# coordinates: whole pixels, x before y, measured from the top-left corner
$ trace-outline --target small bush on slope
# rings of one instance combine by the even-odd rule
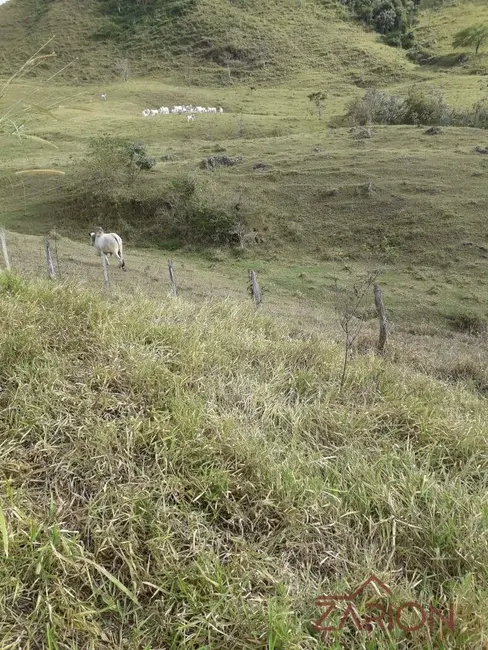
[[[0,646],[17,643],[23,648],[272,648],[301,649],[322,647],[308,624],[320,615],[313,603],[318,595],[353,588],[373,571],[387,582],[399,599],[456,603],[456,629],[448,647],[480,647],[482,626],[486,626],[487,566],[487,406],[485,400],[372,357],[357,358],[351,365],[345,391],[339,393],[341,350],[317,339],[291,340],[272,322],[232,303],[210,303],[199,309],[178,299],[155,303],[138,299],[105,299],[68,285],[30,284],[5,273],[0,278],[0,501],[8,536],[0,534]],[[407,642],[409,648],[447,647],[419,630]],[[389,641],[380,630],[372,643],[375,648],[408,647],[393,634]],[[362,635],[351,630],[342,637],[348,648],[366,648]]]
[[[374,88],[369,88],[361,98],[356,98],[348,104],[347,115],[349,122],[356,125],[377,124],[387,124],[391,125],[410,124],[441,125],[480,128],[488,128],[488,104],[486,99],[476,102],[470,110],[458,110],[446,103],[441,89],[431,89],[427,91],[419,86],[411,86],[406,97],[379,91]]]

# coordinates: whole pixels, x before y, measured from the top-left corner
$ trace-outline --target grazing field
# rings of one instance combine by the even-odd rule
[[[189,260],[200,259],[213,268],[217,287],[252,265],[279,285],[279,300],[287,289],[292,299],[299,291],[314,304],[330,303],[327,291],[336,282],[376,266],[384,269],[392,312],[399,326],[425,320],[444,325],[455,311],[485,314],[487,235],[483,229],[488,208],[485,181],[488,159],[474,149],[485,142],[485,130],[444,126],[440,135],[426,136],[425,129],[412,126],[373,126],[371,139],[357,140],[347,126],[332,128],[330,122],[344,114],[345,104],[359,91],[338,87],[322,121],[311,113],[306,89],[277,88],[252,91],[247,88],[197,90],[140,80],[104,86],[109,100],[99,101],[99,88],[86,89],[53,109],[53,117],[34,115],[28,124],[29,133],[55,143],[58,149],[4,135],[4,171],[26,167],[49,167],[67,172],[63,177],[26,177],[20,182],[5,174],[2,223],[6,229],[43,236],[54,228],[67,240],[89,241],[87,235],[96,225],[121,233],[126,245],[129,267],[134,254],[140,262],[154,249]],[[232,211],[237,203],[247,227],[258,230],[261,242],[241,249],[180,246],[177,251],[159,210],[171,194],[173,179],[190,179],[195,185],[197,199],[208,208]],[[133,196],[116,195],[112,202],[91,202],[91,195],[75,201],[89,185],[82,164],[91,138],[101,134],[144,142],[157,163],[155,169],[139,177]],[[191,124],[183,114],[143,118],[141,112],[145,107],[186,101],[196,104],[224,106],[223,115],[199,115]],[[450,102],[462,94],[470,104],[481,96],[478,77],[449,75],[443,86]],[[202,158],[223,153],[242,157],[242,163],[230,168],[199,169]],[[34,87],[18,85],[11,89],[11,98],[26,95]],[[60,97],[71,97],[79,92],[61,85],[56,91]],[[55,92],[41,88],[39,102]],[[407,92],[408,85],[393,88],[394,93]],[[270,166],[262,170],[252,169],[260,161]],[[27,256],[22,256],[16,267],[28,265]],[[272,301],[276,286],[268,295]]]
[[[388,107],[419,97],[419,111],[431,106],[440,91],[449,107],[466,114],[477,104],[482,127],[487,94],[485,53],[452,49],[455,31],[488,18],[482,1],[422,2],[415,38],[429,64],[416,66],[403,50],[389,47],[334,0],[183,0],[135,4],[98,0],[76,3],[10,0],[0,11],[0,229],[5,229],[12,273],[4,272],[0,252],[0,647],[11,650],[160,650],[164,649],[369,650],[487,650],[488,543],[487,456],[488,330],[487,129],[445,125],[430,135],[435,118],[354,128],[349,105],[374,86],[395,97],[375,96]],[[358,630],[352,617],[340,634],[325,635],[312,627],[322,614],[317,596],[350,593],[373,574],[393,592],[387,600],[371,586],[355,603],[362,617],[372,597],[396,608],[408,601],[454,614],[453,629],[438,622],[405,633],[391,613],[391,625]],[[109,265],[110,291],[104,291],[102,268],[87,234],[98,226],[123,236],[127,273]],[[371,286],[348,321],[358,334],[345,355],[344,318],[376,270],[389,320],[386,352],[377,354],[378,322]],[[143,116],[142,110],[184,104],[223,107],[223,114]],[[54,33],[56,53],[11,82],[7,78]],[[257,312],[248,291],[248,269],[255,270],[264,297]],[[50,236],[57,278],[47,281],[45,237]],[[168,258],[173,259],[179,296],[169,297]],[[130,158],[143,144],[150,170],[139,170]],[[204,159],[221,156],[234,158],[234,166],[202,167]],[[403,622],[415,629],[419,617],[405,610]],[[323,92],[320,108],[308,97]]]

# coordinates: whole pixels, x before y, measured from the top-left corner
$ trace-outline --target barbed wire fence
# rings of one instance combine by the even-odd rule
[[[44,278],[47,269],[47,276],[51,281],[60,280],[59,267],[59,254],[57,242],[59,237],[54,238],[55,244],[56,266],[53,258],[51,242],[52,232],[40,239],[38,251],[42,262]],[[390,327],[387,316],[387,311],[384,304],[380,285],[375,281],[373,285],[373,299],[379,323],[379,337],[375,348],[378,354],[384,354]],[[262,290],[259,285],[256,270],[248,269],[247,292],[255,306],[259,312],[262,305]],[[17,274],[19,270],[12,266],[8,250],[8,243],[5,230],[0,228],[0,248],[2,264],[0,264],[0,273],[4,271],[11,271]],[[112,290],[109,272],[109,263],[106,255],[100,251],[100,257],[103,281],[103,290],[109,294]],[[168,259],[169,285],[169,296],[176,297],[180,295],[180,291],[177,285],[174,263],[172,259]]]

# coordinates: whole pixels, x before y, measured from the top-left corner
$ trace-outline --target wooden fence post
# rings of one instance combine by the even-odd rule
[[[8,254],[6,242],[5,233],[3,229],[1,229],[0,232],[0,247],[1,247],[4,260],[5,268],[8,271],[12,270],[11,269]]]
[[[249,270],[250,288],[250,292],[256,304],[256,307],[259,308],[261,304],[262,299],[261,298],[261,294],[257,280],[255,270]]]
[[[46,255],[48,270],[48,274],[50,279],[54,279],[55,277],[55,273],[52,256],[51,252],[50,243],[49,237],[46,237]]]
[[[387,322],[386,311],[383,302],[380,288],[378,284],[374,284],[374,290],[375,304],[379,319],[380,330],[379,334],[378,349],[379,353],[383,353],[387,340]]]
[[[110,289],[109,279],[108,272],[108,267],[106,255],[101,251],[101,260],[103,269],[104,281],[104,286],[107,291]]]
[[[173,296],[177,296],[178,294],[177,286],[176,284],[174,272],[174,268],[172,260],[168,260],[168,266],[170,279],[171,287],[171,295]]]
[[[58,236],[56,229],[54,228],[51,232],[49,236],[50,238],[52,235],[54,242],[54,254],[56,261],[56,273],[58,278],[61,279],[61,274],[60,269],[58,252],[58,248],[57,244]]]

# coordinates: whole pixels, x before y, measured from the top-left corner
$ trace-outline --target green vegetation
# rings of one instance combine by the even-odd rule
[[[141,36],[154,29],[155,25],[165,28],[166,32],[174,35],[174,39],[170,44],[172,48],[177,48],[181,43],[177,37],[178,21],[196,6],[198,0],[155,0],[148,2],[141,0],[99,0],[100,12],[106,16],[105,20],[94,34],[94,38],[102,40],[116,41],[122,45],[129,46]]]
[[[115,138],[107,135],[95,136],[90,140],[86,159],[82,164],[85,173],[81,175],[81,185],[98,195],[104,192],[109,188],[113,191],[119,188],[132,188],[136,180],[143,171],[150,171],[156,164],[155,159],[148,156],[145,145],[140,142],[130,142],[120,138]]]
[[[389,44],[409,48],[414,45],[414,33],[412,29],[415,19],[418,5],[421,0],[341,0],[342,4],[349,6],[356,16],[385,37],[385,41]]]
[[[478,25],[469,27],[458,32],[455,36],[453,42],[453,46],[457,48],[475,47],[475,53],[478,54],[480,47],[483,46],[488,39],[488,25]]]
[[[427,91],[421,86],[412,86],[408,91],[405,97],[390,94],[373,89],[368,90],[363,97],[354,99],[348,107],[348,119],[354,124],[362,125],[369,124],[395,124],[463,126],[475,128],[488,128],[488,98],[478,101],[469,109],[461,110],[451,106],[447,103],[441,90],[437,88],[432,88]]]
[[[486,2],[423,2],[415,11],[405,3],[382,2],[384,26],[390,8],[408,12],[381,38],[333,0],[215,0],[132,2],[13,0],[0,8],[0,74],[11,75],[54,32],[58,66],[41,59],[0,94],[0,225],[5,227],[13,274],[0,275],[0,647],[54,649],[256,648],[270,650],[481,648],[487,624],[487,398],[488,390],[486,238],[486,83],[487,55],[452,52],[455,32],[488,19]],[[375,633],[369,639],[350,629],[328,644],[310,626],[322,613],[314,604],[316,596],[352,590],[373,572],[391,587],[395,603],[413,600],[445,610],[454,603],[455,632]],[[110,265],[111,293],[102,295],[102,271],[87,234],[96,226],[122,234],[128,273]],[[378,324],[370,282],[377,270],[391,328],[384,356],[375,355]],[[141,117],[143,108],[187,103],[225,107],[222,115]],[[264,301],[257,316],[246,291],[249,268],[256,270]],[[58,280],[46,284],[45,235],[50,232]],[[168,250],[174,263],[179,298],[167,299]],[[201,166],[206,158],[222,154],[240,161],[232,167]],[[384,44],[398,36],[404,46],[415,31],[416,46],[408,53]],[[39,170],[34,177],[14,174],[24,168]],[[443,124],[427,134],[422,124]]]
[[[360,69],[364,77],[399,78],[408,67],[400,54],[393,54],[358,25],[343,20],[343,11],[337,2],[320,3],[315,0],[251,0],[230,3],[226,0],[155,0],[151,2],[99,0],[83,4],[62,0],[47,4],[38,0],[16,0],[2,7],[0,74],[8,74],[12,67],[20,65],[41,40],[56,34],[56,52],[62,65],[76,60],[61,76],[66,80],[105,81],[123,76],[128,65],[132,75],[157,76],[194,86],[229,85],[246,80],[256,83],[274,84],[290,77],[307,75],[323,82],[325,78]]]
[[[442,2],[427,2],[421,2],[422,9],[419,13],[419,23],[416,28],[417,40],[416,48],[418,60],[425,64],[432,66],[435,75],[441,70],[453,71],[466,74],[486,74],[488,70],[488,54],[481,47],[477,56],[472,47],[473,52],[471,56],[464,52],[455,51],[453,43],[456,34],[475,25],[488,25],[488,6],[484,0],[449,0]]]
[[[323,103],[327,96],[324,92],[320,91],[316,91],[309,94],[308,99],[315,105],[319,119],[322,117],[322,109]]]
[[[322,614],[313,603],[318,595],[353,589],[373,571],[391,587],[395,602],[433,602],[443,611],[454,602],[456,628],[444,634],[451,647],[478,648],[486,621],[487,548],[484,540],[488,467],[486,442],[488,414],[485,400],[459,388],[451,388],[394,364],[368,355],[351,361],[344,390],[340,392],[341,349],[314,336],[293,340],[273,322],[229,301],[200,308],[181,300],[150,301],[142,298],[108,301],[70,285],[32,284],[6,274],[0,277],[0,424],[4,451],[0,461],[3,542],[0,552],[0,639],[3,647],[20,640],[22,647],[191,648],[324,648],[310,624]],[[412,633],[412,647],[445,647],[439,634]],[[402,643],[396,630],[389,636],[378,630],[369,643],[382,650]],[[351,629],[347,635],[348,648],[364,648],[365,637]]]

